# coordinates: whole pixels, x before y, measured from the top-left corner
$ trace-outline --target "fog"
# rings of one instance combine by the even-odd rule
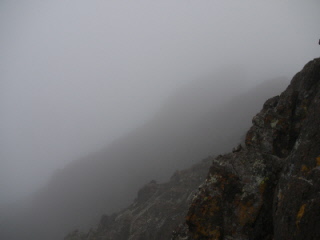
[[[0,4],[0,49],[1,53],[0,74],[0,108],[1,114],[0,159],[0,203],[18,200],[45,185],[53,173],[72,161],[97,151],[114,142],[153,119],[166,103],[167,99],[191,82],[196,82],[215,75],[220,71],[234,71],[239,68],[246,75],[237,86],[237,79],[232,79],[220,96],[232,97],[258,85],[264,80],[284,76],[290,78],[308,61],[319,56],[318,40],[320,35],[319,22],[320,2],[316,0],[302,1],[202,1],[170,0],[154,1],[59,1],[10,1],[2,0]]]

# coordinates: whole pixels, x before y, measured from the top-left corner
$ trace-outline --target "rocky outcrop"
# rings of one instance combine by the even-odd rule
[[[158,184],[153,180],[138,192],[138,196],[134,203],[126,209],[117,214],[102,217],[98,228],[85,234],[76,231],[68,235],[64,240],[160,240],[164,239],[185,240],[245,240],[320,239],[320,78],[320,58],[310,62],[294,77],[286,90],[279,96],[273,97],[266,101],[261,111],[252,119],[253,125],[246,134],[245,143],[234,148],[231,153],[207,159],[187,170],[176,172],[168,183]]]
[[[320,59],[315,59],[307,64],[302,71],[295,75],[288,88],[279,96],[274,97],[266,101],[261,112],[253,118],[253,125],[246,135],[245,146],[232,153],[215,158],[207,176],[193,200],[186,218],[186,225],[182,225],[174,234],[174,239],[211,240],[232,240],[259,239],[263,240],[302,239],[320,239],[320,97]]]
[[[176,171],[171,178],[169,182],[162,184],[157,184],[156,181],[152,181],[139,190],[138,195],[134,202],[129,207],[118,213],[111,216],[104,215],[101,219],[98,228],[87,233],[82,233],[76,230],[68,235],[64,240],[167,240],[171,238],[171,233],[184,219],[187,213],[188,207],[198,186],[205,180],[205,177],[213,158],[208,158],[186,170],[180,171]]]

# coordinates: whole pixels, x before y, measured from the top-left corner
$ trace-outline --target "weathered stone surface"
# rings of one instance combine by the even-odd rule
[[[295,138],[295,142],[290,144],[292,150],[286,159],[286,164],[280,178],[276,191],[273,208],[275,228],[275,239],[320,239],[320,139],[320,59],[316,59],[306,65],[304,69],[295,76],[289,88],[292,93],[295,94],[295,106],[292,112],[292,118],[295,124],[291,126],[292,134]]]
[[[174,235],[173,239],[192,239],[196,240],[233,239],[241,240],[248,239],[276,240],[289,239],[320,239],[320,81],[320,59],[315,59],[307,64],[293,79],[287,89],[279,96],[269,99],[264,105],[262,111],[253,118],[253,125],[246,135],[245,147],[226,155],[217,157],[213,162],[207,178],[194,198],[187,216],[187,225],[181,226]]]
[[[168,183],[158,184],[154,181],[152,181],[139,190],[138,195],[134,203],[127,208],[120,212],[111,216],[102,216],[98,229],[92,230],[86,234],[75,231],[67,236],[64,240],[167,240],[171,238],[172,231],[184,220],[187,213],[188,207],[197,188],[205,179],[208,169],[212,162],[212,158],[208,158],[188,169],[183,171],[176,171]]]
[[[320,239],[320,58],[310,62],[295,76],[286,90],[279,96],[273,97],[266,101],[261,111],[252,119],[253,125],[247,133],[244,146],[239,146],[233,149],[232,153],[221,155],[213,159],[208,159],[188,170],[176,172],[168,183],[160,184],[152,181],[138,192],[138,197],[133,204],[126,209],[115,215],[102,217],[99,227],[85,234],[76,231],[68,235],[65,240],[162,240],[166,239],[183,240],[266,240]],[[211,164],[209,173],[206,172]]]

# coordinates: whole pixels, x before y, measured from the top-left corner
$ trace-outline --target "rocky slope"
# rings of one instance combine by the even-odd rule
[[[211,167],[206,181],[202,184],[191,205],[186,218],[187,226],[181,227],[174,239],[191,239],[195,240],[214,239],[263,239],[267,240],[298,239],[320,239],[320,98],[320,58],[310,62],[294,77],[289,86],[281,95],[269,99],[264,105],[262,111],[253,118],[253,124],[246,136],[245,147],[239,151],[215,158]]]
[[[294,77],[289,86],[282,94],[266,101],[261,111],[253,119],[253,125],[247,133],[244,146],[238,147],[231,153],[219,156],[213,159],[207,160],[192,168],[175,174],[169,183],[159,185],[154,182],[149,183],[140,191],[136,200],[130,207],[117,214],[110,217],[103,217],[98,229],[85,234],[76,231],[68,235],[65,240],[128,240],[160,239],[191,240],[231,240],[260,239],[264,240],[301,239],[320,239],[320,94],[320,58],[310,62]],[[198,188],[199,184],[208,165],[208,161],[212,163],[206,178]],[[186,220],[183,216],[187,211]],[[189,200],[191,205],[187,208]]]
[[[240,74],[235,74],[232,70],[232,74],[221,74],[205,81],[200,81],[187,86],[174,96],[152,120],[99,152],[91,154],[70,164],[55,174],[47,185],[33,196],[32,204],[24,207],[25,212],[13,216],[9,224],[0,222],[0,239],[17,240],[23,239],[30,240],[53,240],[62,239],[70,230],[78,228],[84,230],[97,224],[102,214],[111,214],[122,209],[132,203],[139,188],[152,179],[162,182],[167,181],[175,170],[189,167],[200,159],[207,156],[230,151],[234,145],[238,144],[250,125],[252,115],[258,111],[262,103],[271,95],[278,94],[289,82],[282,78],[272,81],[267,81],[253,89],[248,90],[244,93],[239,90],[244,81]]]
[[[199,184],[205,180],[205,177],[213,158],[208,158],[186,170],[180,171],[176,171],[171,178],[169,182],[162,184],[157,184],[154,180],[149,183],[139,190],[138,195],[133,204],[119,213],[109,216],[102,216],[99,226],[96,230],[92,230],[85,234],[78,231],[71,232],[65,239],[68,240],[132,240],[166,240],[171,238],[171,233],[179,223],[183,222],[190,202]]]

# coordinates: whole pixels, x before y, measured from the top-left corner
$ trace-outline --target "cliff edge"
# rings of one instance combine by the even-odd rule
[[[175,234],[174,239],[212,240],[253,239],[269,240],[296,239],[320,239],[320,97],[320,58],[310,61],[300,72],[295,75],[287,89],[279,96],[274,97],[266,101],[261,112],[253,118],[253,124],[246,136],[245,147],[236,152],[215,158],[211,167],[207,178],[193,200],[186,219],[187,225],[180,227]]]
[[[312,60],[304,67],[302,71],[296,74],[287,88],[280,96],[273,97],[266,101],[261,111],[252,120],[253,125],[247,133],[244,146],[237,147],[231,153],[207,159],[189,169],[180,172],[176,172],[168,183],[162,184],[151,182],[139,191],[137,200],[126,209],[114,215],[102,217],[99,227],[85,234],[75,231],[67,236],[65,240],[163,240],[167,239],[182,240],[245,240],[320,239],[320,58]],[[210,165],[210,170],[205,178]]]

